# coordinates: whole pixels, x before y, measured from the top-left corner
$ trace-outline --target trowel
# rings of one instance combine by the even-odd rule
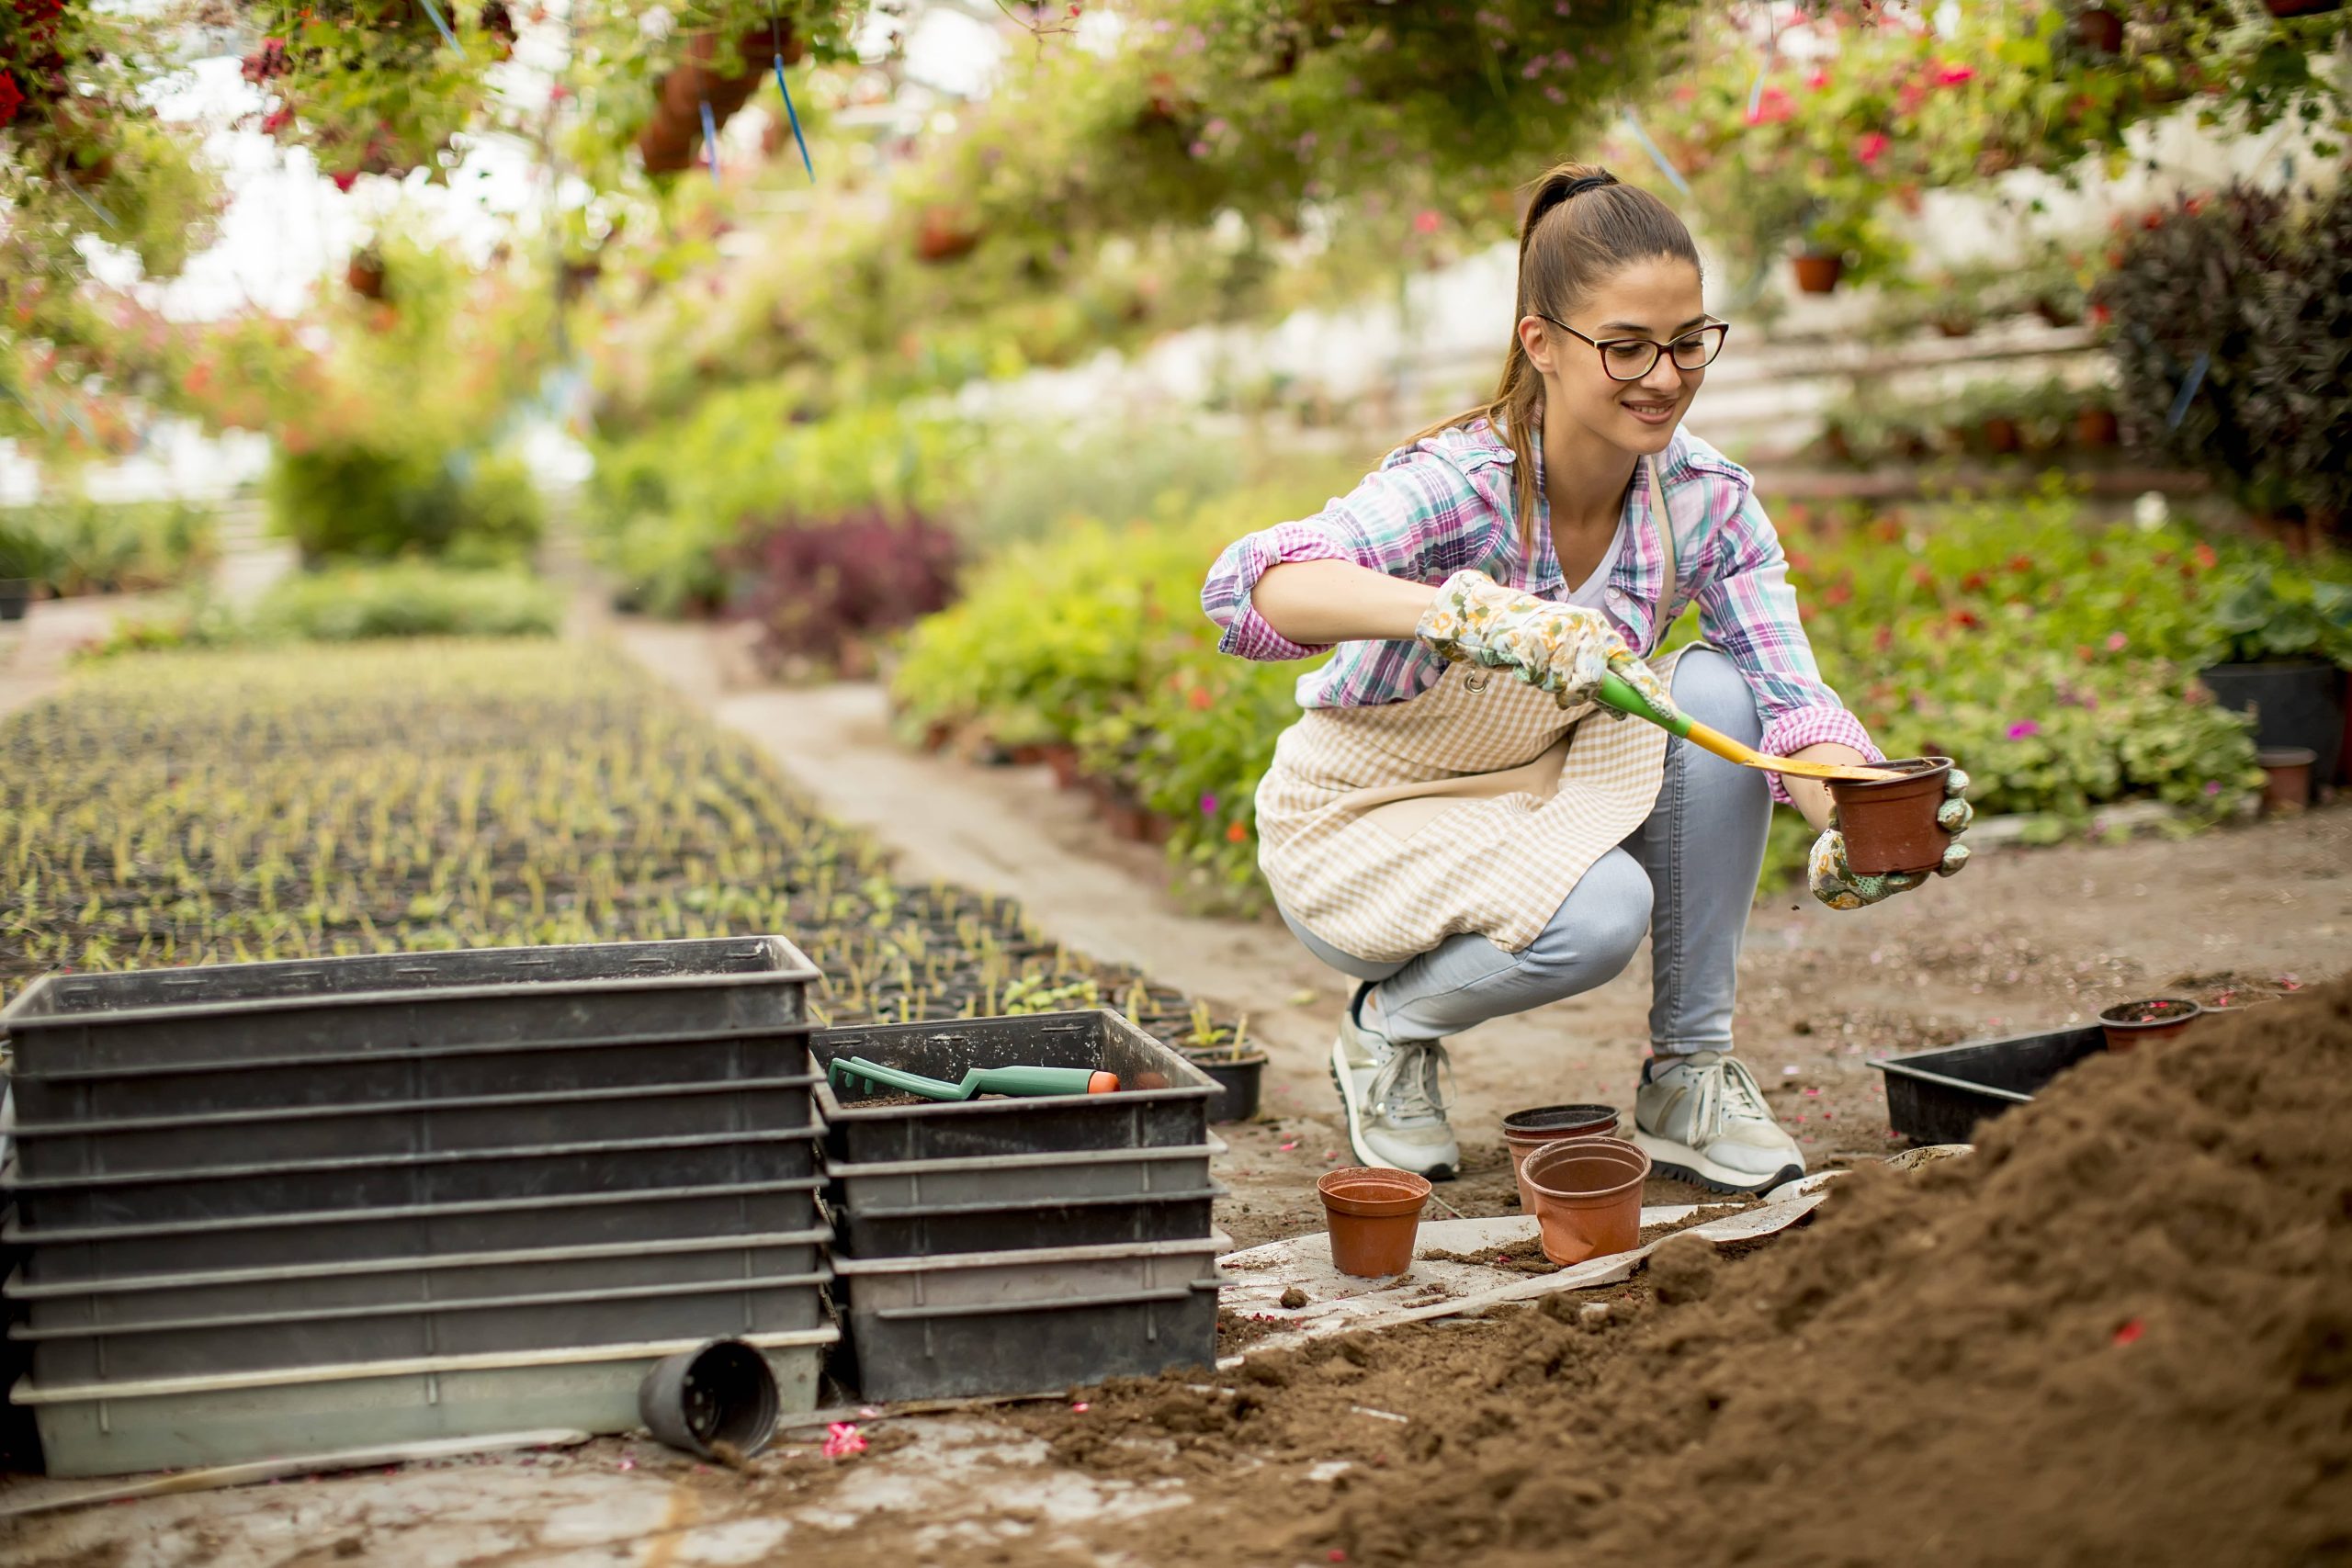
[[[1806,761],[1769,755],[1758,751],[1686,716],[1668,716],[1657,712],[1636,688],[1612,671],[1604,676],[1595,697],[1600,704],[1621,713],[1656,724],[1673,735],[1737,764],[1796,777],[1826,781],[1862,783],[1892,782],[1910,775],[1901,771],[1866,765]]]

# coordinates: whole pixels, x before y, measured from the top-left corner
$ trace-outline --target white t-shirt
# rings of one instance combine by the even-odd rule
[[[1589,578],[1566,595],[1566,602],[1572,604],[1598,609],[1602,607],[1602,596],[1607,587],[1611,571],[1623,551],[1627,542],[1627,524],[1623,514],[1610,544]]]

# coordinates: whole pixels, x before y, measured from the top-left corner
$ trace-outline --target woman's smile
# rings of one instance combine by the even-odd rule
[[[1687,397],[1687,393],[1679,393],[1663,400],[1648,397],[1624,400],[1621,405],[1634,417],[1646,425],[1660,426],[1671,423],[1679,413]]]

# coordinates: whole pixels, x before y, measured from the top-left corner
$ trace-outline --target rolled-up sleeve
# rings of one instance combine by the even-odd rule
[[[1738,667],[1755,694],[1763,724],[1761,751],[1786,757],[1812,744],[1835,743],[1850,747],[1873,762],[1884,760],[1863,727],[1822,678],[1801,620],[1784,552],[1769,518],[1751,492],[1718,539],[1723,555],[1716,571],[1697,594],[1703,634]],[[1790,799],[1778,774],[1769,774],[1771,795],[1785,805]]]
[[[1343,560],[1402,579],[1436,584],[1455,570],[1485,558],[1489,505],[1460,467],[1439,454],[1417,449],[1399,454],[1343,498],[1333,498],[1322,511],[1306,519],[1283,523],[1246,536],[1223,549],[1209,571],[1201,595],[1204,611],[1222,629],[1218,646],[1222,653],[1256,660],[1298,660],[1327,652],[1332,645],[1304,646],[1280,635],[1258,612],[1251,599],[1261,577],[1274,566],[1319,559]]]

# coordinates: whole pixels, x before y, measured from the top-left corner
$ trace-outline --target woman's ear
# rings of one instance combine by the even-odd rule
[[[1521,344],[1531,364],[1541,375],[1549,376],[1555,372],[1553,347],[1548,337],[1546,324],[1540,316],[1530,315],[1521,318],[1517,328]]]

